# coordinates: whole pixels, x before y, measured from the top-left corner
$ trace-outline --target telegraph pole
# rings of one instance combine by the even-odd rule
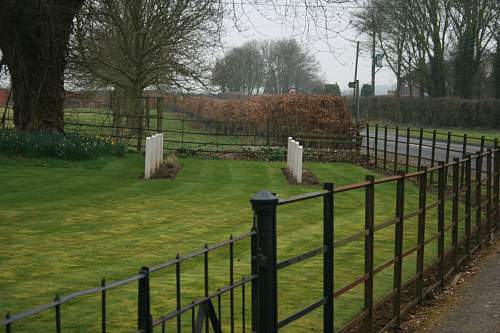
[[[372,32],[372,71],[371,75],[372,75],[371,79],[372,91],[372,96],[375,96],[375,90],[376,70],[376,38],[375,27]]]
[[[354,86],[354,91],[353,96],[354,94],[355,105],[356,119],[358,123],[360,122],[359,103],[359,87],[358,72],[359,54],[360,46],[360,42],[357,42],[356,59],[355,67]]]

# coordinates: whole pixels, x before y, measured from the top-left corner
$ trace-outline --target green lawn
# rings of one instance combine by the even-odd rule
[[[54,296],[99,285],[101,277],[111,281],[137,273],[142,265],[154,265],[175,257],[176,253],[186,254],[202,247],[206,242],[213,244],[249,230],[253,221],[249,198],[259,190],[268,189],[284,197],[316,190],[316,187],[294,186],[287,184],[281,172],[282,163],[188,159],[182,159],[183,168],[176,180],[142,181],[143,158],[136,154],[129,154],[126,158],[80,162],[0,158],[0,207],[0,240],[2,247],[0,258],[0,313],[17,312],[50,301]],[[322,245],[322,210],[321,199],[278,208],[278,249],[279,261]],[[322,257],[318,256],[279,272],[279,318],[283,319],[322,298]],[[337,194],[335,204],[335,240],[341,239],[364,229],[364,190]],[[133,331],[136,322],[136,283],[109,292],[109,332]],[[62,306],[63,332],[95,332],[99,324],[99,297],[91,296]],[[363,241],[357,241],[335,251],[335,289],[344,286],[363,274]],[[156,318],[175,309],[175,270],[169,270],[152,276],[153,313]],[[361,181],[369,172],[363,168],[347,164],[306,163],[306,168],[311,170],[323,181],[330,181],[340,185]],[[201,258],[182,265],[183,305],[203,295],[203,267]],[[361,286],[336,300],[336,325],[340,326],[354,316],[362,306],[363,290]],[[394,217],[395,184],[384,184],[376,187],[376,224],[382,223]],[[210,254],[210,284],[212,291],[228,283],[228,248]],[[392,227],[377,232],[375,236],[375,267],[393,257],[394,231]],[[53,311],[14,326],[14,332],[48,331],[53,329]],[[321,331],[321,310],[317,310],[283,330],[291,332]],[[249,241],[236,245],[236,274],[239,279],[249,273]],[[376,299],[392,290],[392,267],[375,276]],[[416,217],[405,222],[405,251],[416,245]],[[415,210],[418,196],[417,188],[408,182],[406,194],[406,213]],[[404,260],[404,275],[407,279],[415,270],[415,254]],[[436,234],[435,209],[428,213],[427,237]],[[426,262],[431,262],[437,256],[433,242],[426,249]],[[238,292],[236,313],[240,316],[241,297]],[[247,320],[249,316],[249,294],[247,294]],[[185,315],[184,324],[190,323],[190,315]],[[428,194],[430,204],[435,200],[434,195]],[[227,310],[223,322],[227,331]],[[228,299],[223,298],[223,307],[227,307]]]
[[[252,136],[217,135],[217,130],[206,127],[203,122],[193,120],[185,119],[182,114],[169,111],[164,111],[163,127],[166,144],[165,148],[171,150],[177,150],[181,149],[192,150],[199,150],[212,152],[223,151],[242,151],[242,145],[255,144],[264,144],[265,142],[263,138]],[[98,135],[108,137],[116,132],[110,128],[104,127],[95,127],[95,125],[104,126],[113,126],[113,120],[109,109],[89,108],[66,108],[65,113],[66,131],[75,131],[82,134]],[[149,128],[146,121],[144,126],[150,130],[145,130],[144,136],[148,136],[156,133],[156,109],[150,109]],[[136,148],[137,139],[137,134],[130,134],[128,129],[123,129],[121,136],[133,136],[124,140],[130,147]]]

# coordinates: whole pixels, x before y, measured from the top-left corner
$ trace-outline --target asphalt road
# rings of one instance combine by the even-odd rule
[[[415,137],[410,137],[409,143],[409,147],[407,147],[407,138],[406,131],[402,131],[399,133],[398,144],[398,154],[401,156],[406,156],[407,148],[409,151],[409,155],[414,158],[417,158],[419,154],[419,138]],[[432,157],[432,140],[426,139],[422,139],[422,165],[430,165],[430,161]],[[377,140],[375,141],[374,132],[370,133],[371,136],[369,144],[370,148],[370,153],[373,154],[376,141],[378,146],[379,156],[379,160],[383,153],[384,145],[384,131],[379,131]],[[447,142],[443,141],[436,141],[435,152],[435,161],[446,161]],[[450,150],[449,161],[453,161],[454,157],[463,158],[463,144],[453,143],[450,144]],[[395,151],[395,147],[396,135],[395,131],[388,131],[387,140],[387,150],[389,155],[393,160],[393,155]],[[474,154],[481,150],[479,145],[468,144],[466,148],[466,154]],[[363,144],[363,152],[366,153],[366,136],[364,137]],[[483,169],[486,170],[486,163],[483,163]],[[485,149],[489,148],[487,143]],[[366,131],[361,134],[366,135]]]

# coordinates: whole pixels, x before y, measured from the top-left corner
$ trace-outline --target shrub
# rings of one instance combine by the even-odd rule
[[[39,157],[51,157],[69,160],[81,160],[94,159],[104,156],[124,156],[126,149],[124,145],[120,143],[116,143],[94,137],[75,134],[51,133],[42,132],[32,133],[18,132],[12,129],[2,129],[0,132],[0,153],[10,156]]]
[[[297,135],[299,133],[325,133],[341,135],[351,135],[355,130],[350,115],[346,110],[342,98],[332,96],[316,95],[270,95],[252,97],[242,100],[221,100],[205,97],[185,97],[177,103],[177,107],[196,118],[208,121],[208,126],[218,126],[219,122],[225,122],[219,126],[224,126],[223,130],[236,132],[245,130],[248,124],[256,128],[257,133],[265,133],[277,136]],[[228,123],[233,124],[231,129],[227,129]]]

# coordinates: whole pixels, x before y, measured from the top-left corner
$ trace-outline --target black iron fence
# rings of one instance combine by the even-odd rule
[[[434,167],[440,161],[447,163],[457,157],[463,159],[470,154],[482,153],[489,149],[498,149],[498,139],[488,139],[484,136],[478,137],[467,135],[469,134],[458,135],[451,132],[442,132],[435,130],[430,131],[425,129],[401,128],[398,126],[378,125],[366,124],[363,136],[363,144],[364,154],[373,162],[373,166],[394,173],[402,167],[408,173],[413,166],[418,169],[423,166]],[[463,179],[463,171],[461,176]]]
[[[101,332],[107,332],[107,299],[112,289],[137,282],[137,332],[176,331],[209,332],[209,326],[213,332],[235,331],[235,319],[242,332],[275,332],[321,308],[323,312],[322,332],[382,332],[392,327],[397,327],[405,314],[433,291],[440,288],[480,249],[487,244],[499,226],[500,150],[494,149],[448,162],[438,162],[436,166],[428,168],[423,166],[418,171],[379,178],[368,176],[364,182],[337,187],[327,182],[322,190],[285,199],[269,192],[258,193],[251,199],[254,215],[251,232],[212,246],[206,245],[203,249],[187,256],[181,256],[155,267],[143,267],[138,274],[127,279],[110,283],[103,281],[101,286],[65,296],[57,296],[53,302],[18,314],[8,315],[2,322],[6,332],[14,332],[18,322],[46,311],[54,311],[54,331],[59,333],[64,319],[61,310],[66,303],[89,294],[101,294]],[[277,246],[279,239],[277,233],[279,207],[323,199],[323,245],[287,259],[278,261]],[[317,256],[323,256],[322,271],[317,272],[318,277],[322,277],[322,297],[299,311],[284,318],[279,312],[278,272],[291,266],[298,265]],[[364,191],[364,218],[362,231],[340,238],[335,235],[336,208],[340,197],[354,191]],[[149,277],[168,267],[175,267],[175,291],[176,309],[169,313],[153,312]],[[335,252],[347,246],[354,246],[355,242],[362,242],[364,250],[363,275],[351,278],[351,282],[334,288]],[[203,257],[203,297],[186,304],[180,301],[185,286],[181,286],[182,265],[187,259]],[[209,282],[209,258],[211,251],[228,247],[230,278],[225,287],[212,290]],[[335,302],[357,287],[363,287],[362,308],[349,322],[336,323]],[[395,184],[395,210],[392,218],[380,221],[375,204],[376,192],[386,184]],[[250,239],[250,254],[251,272],[240,280],[234,280],[234,244]],[[393,227],[393,256],[381,263],[374,254],[382,249],[376,245],[375,236]],[[376,284],[375,277],[392,268],[392,288],[382,296],[376,297],[375,292],[380,286]],[[417,209],[412,210],[407,193],[408,186],[418,186]],[[403,266],[412,256],[416,256],[414,272],[409,276],[403,274]],[[241,292],[241,316],[235,316],[234,294]],[[221,297],[230,297],[229,314],[222,312]],[[406,233],[404,229],[412,225],[412,219],[416,219],[416,233]],[[430,185],[428,179],[432,173],[437,173],[437,187]],[[250,289],[251,297],[247,301],[245,289]],[[250,318],[246,317],[246,307],[250,307]],[[223,316],[230,321],[221,321]],[[465,177],[461,183],[461,172]],[[483,164],[487,170],[483,174]]]

